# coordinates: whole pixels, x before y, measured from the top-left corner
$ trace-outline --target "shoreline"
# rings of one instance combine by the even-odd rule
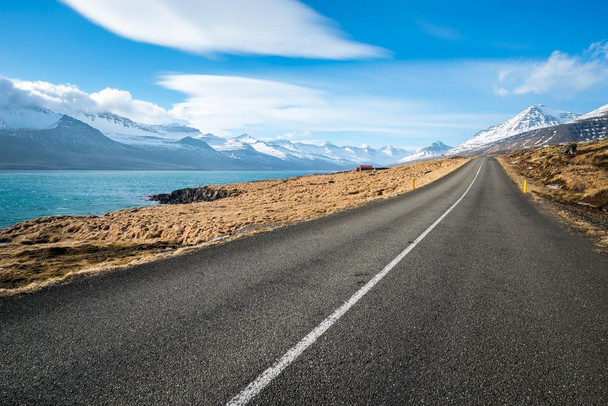
[[[146,200],[147,196],[177,189],[196,187],[200,185],[211,185],[248,182],[258,180],[281,179],[289,177],[336,172],[321,170],[317,171],[301,170],[272,171],[124,171],[39,171],[0,171],[0,190],[5,191],[0,197],[0,206],[2,210],[0,217],[0,231],[21,222],[57,215],[85,216],[90,215],[101,216],[108,213],[125,209],[151,206],[157,203]]]
[[[422,187],[452,172],[470,160],[463,158],[447,158],[438,160],[420,162],[381,171],[338,172],[229,184],[220,187],[238,190],[238,194],[208,202],[196,203],[146,206],[112,212],[99,216],[53,216],[26,221],[0,230],[0,241],[3,245],[0,255],[0,296],[31,291],[84,274],[90,275],[149,262],[242,237],[272,230],[284,226],[318,218],[329,214],[359,206],[373,200],[398,196],[411,190],[411,180],[416,178],[416,187]]]

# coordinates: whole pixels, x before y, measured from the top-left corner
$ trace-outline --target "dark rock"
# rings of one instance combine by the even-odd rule
[[[226,189],[214,189],[207,186],[202,187],[181,189],[179,189],[167,194],[158,194],[149,196],[149,200],[158,202],[162,204],[182,204],[213,201],[223,198],[240,194],[238,190],[234,189],[230,190]]]
[[[561,152],[564,154],[576,154],[577,150],[577,144],[575,143],[571,143]]]

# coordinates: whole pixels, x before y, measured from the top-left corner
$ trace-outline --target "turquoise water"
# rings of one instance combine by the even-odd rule
[[[167,193],[173,190],[210,184],[220,184],[253,181],[267,179],[279,179],[313,173],[309,171],[279,171],[275,172],[253,171],[32,171],[0,170],[0,229],[28,219],[52,215],[100,215],[108,212],[132,207],[153,205],[157,203],[147,201],[146,196],[158,193]]]

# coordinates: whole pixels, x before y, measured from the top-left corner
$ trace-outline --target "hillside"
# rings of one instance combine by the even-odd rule
[[[498,158],[502,165],[520,187],[527,181],[529,193],[544,202],[553,205],[562,216],[583,227],[593,235],[604,248],[608,248],[608,140],[578,144],[577,154],[563,154],[564,146],[552,146],[540,149],[509,153]]]

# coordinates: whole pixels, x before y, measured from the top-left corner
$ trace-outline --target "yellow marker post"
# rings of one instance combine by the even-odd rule
[[[415,190],[416,186],[415,185],[415,179],[413,179],[412,182],[412,190]]]
[[[523,193],[526,194],[527,192],[527,180],[525,180],[523,186]]]

